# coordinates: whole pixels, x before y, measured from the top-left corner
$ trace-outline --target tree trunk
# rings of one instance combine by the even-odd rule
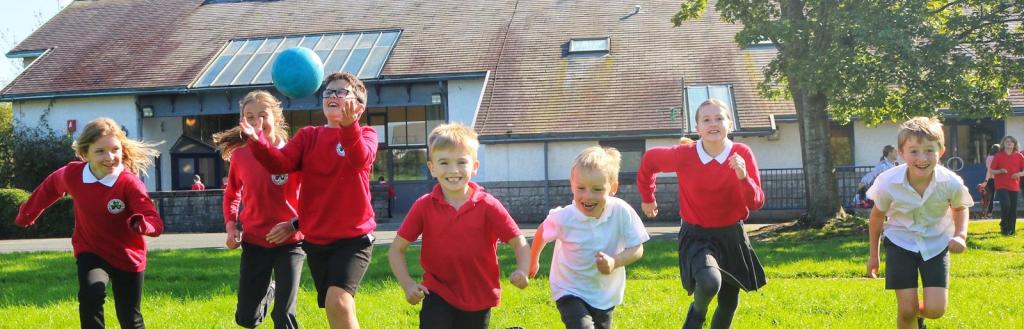
[[[801,220],[802,224],[814,227],[822,227],[829,219],[846,216],[838,193],[838,186],[831,154],[830,123],[827,116],[827,98],[822,92],[809,93],[790,83],[790,88],[798,116],[799,124],[805,186],[807,213]]]

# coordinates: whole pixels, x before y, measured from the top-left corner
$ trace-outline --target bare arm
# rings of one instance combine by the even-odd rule
[[[405,254],[411,242],[399,236],[396,236],[390,247],[388,254],[389,264],[393,273],[405,292],[406,299],[409,303],[414,305],[420,302],[425,296],[429,292],[426,287],[413,280],[408,270]]]
[[[532,245],[530,251],[530,265],[528,275],[532,278],[536,276],[539,271],[539,258],[540,254],[543,250],[547,243],[543,239],[544,226],[542,225],[538,227],[535,233]]]
[[[530,268],[531,260],[531,251],[530,247],[527,243],[526,239],[523,235],[519,235],[507,242],[514,250],[517,264],[516,269],[510,276],[510,281],[518,288],[523,289],[527,287],[529,282],[529,278],[527,274]]]
[[[867,276],[871,278],[877,278],[879,266],[879,247],[883,224],[886,214],[876,207],[873,208],[869,218],[869,259],[867,263]]]
[[[954,234],[948,245],[949,251],[955,253],[963,252],[966,248],[966,242],[968,227],[969,210],[965,207],[952,209],[952,217],[954,224]]]

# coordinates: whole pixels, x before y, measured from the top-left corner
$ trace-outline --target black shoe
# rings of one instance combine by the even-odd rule
[[[926,327],[924,323],[924,319],[922,318],[918,318],[917,324],[918,322],[918,328],[921,329],[926,329]]]

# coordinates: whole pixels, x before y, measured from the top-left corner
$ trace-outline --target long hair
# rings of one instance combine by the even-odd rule
[[[1009,140],[1013,142],[1014,146],[1011,153],[1020,151],[1020,146],[1018,143],[1017,139],[1012,136],[1008,135],[1001,140],[1001,144],[1003,145],[1003,151],[1005,151],[1005,145],[1007,140]]]
[[[892,152],[895,151],[895,147],[891,145],[885,145],[883,148],[883,153],[880,159],[880,161],[881,161],[885,160],[888,155]]]
[[[274,117],[274,136],[280,141],[287,141],[289,137],[288,130],[288,126],[284,118],[281,102],[269,92],[262,90],[256,90],[247,94],[240,102],[239,110],[244,112],[245,105],[254,102],[259,102],[267,105],[268,109]],[[213,134],[213,141],[217,148],[221,150],[221,155],[224,160],[229,160],[232,153],[237,149],[245,145],[246,141],[241,135],[241,130],[240,125],[227,130]],[[239,119],[244,120],[244,115]]]
[[[152,166],[159,153],[154,147],[160,144],[148,143],[131,139],[128,138],[124,130],[113,119],[102,117],[89,122],[77,139],[73,142],[72,147],[77,155],[81,160],[87,161],[88,148],[100,138],[106,136],[113,136],[122,144],[122,163],[126,169],[138,175],[147,176],[146,168]]]

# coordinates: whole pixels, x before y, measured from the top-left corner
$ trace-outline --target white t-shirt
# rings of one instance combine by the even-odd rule
[[[544,231],[541,238],[546,242],[555,241],[550,274],[550,284],[554,301],[567,295],[579,297],[592,307],[600,309],[609,309],[621,303],[624,295],[626,274],[624,267],[615,268],[610,275],[602,275],[597,268],[595,255],[600,251],[612,257],[627,248],[640,245],[650,239],[648,234],[636,211],[624,201],[615,197],[608,197],[604,211],[600,218],[586,217],[573,205],[551,210],[548,217],[541,225]]]
[[[952,238],[954,231],[954,224],[952,220],[952,208],[970,207],[974,203],[969,191],[959,176],[941,165],[936,166],[932,179],[922,196],[917,193],[906,178],[908,165],[902,164],[880,174],[866,194],[875,201],[875,207],[884,212],[888,218],[884,225],[884,234],[893,244],[912,252],[920,252],[923,259],[927,260],[941,253]]]

